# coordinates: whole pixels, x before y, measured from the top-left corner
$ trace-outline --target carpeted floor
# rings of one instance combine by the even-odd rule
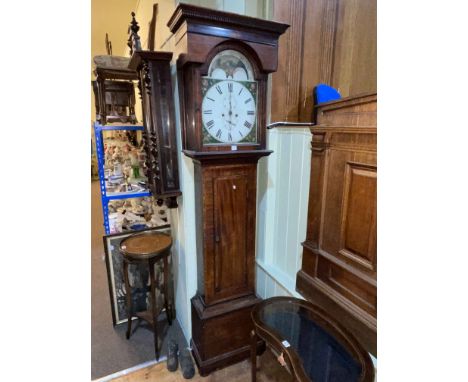
[[[99,183],[95,180],[91,185],[92,220],[91,229],[92,241],[91,245],[92,267],[91,273],[92,277],[92,294],[91,299],[92,307],[91,326],[92,330],[91,337],[92,346],[91,353],[92,361],[91,378],[96,379],[155,359],[154,353],[153,334],[145,323],[132,325],[133,333],[129,341],[125,338],[126,324],[113,327],[105,261],[102,237],[104,233],[100,198]],[[161,324],[166,323],[162,330],[166,335],[162,347],[161,356],[163,360],[166,353],[167,338],[170,336],[177,339],[179,346],[187,346],[184,336],[177,321],[174,321],[172,326],[168,327],[167,322],[162,319]]]

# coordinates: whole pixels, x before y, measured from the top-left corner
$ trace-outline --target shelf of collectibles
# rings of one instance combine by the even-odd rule
[[[123,124],[101,125],[95,121],[94,128],[99,179],[105,231],[107,235],[122,232],[149,228],[167,224],[167,207],[160,201],[154,200],[147,187],[147,179],[143,171],[145,158],[145,154],[142,143],[142,135],[144,127],[140,125],[127,125]]]

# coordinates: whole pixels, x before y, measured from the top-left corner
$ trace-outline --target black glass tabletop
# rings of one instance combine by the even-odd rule
[[[268,332],[278,338],[284,348],[293,350],[297,355],[308,378],[314,382],[347,382],[362,381],[363,369],[362,357],[356,356],[356,348],[344,344],[337,339],[337,332],[329,329],[334,326],[330,324],[329,317],[322,316],[303,303],[295,303],[296,299],[282,298],[270,304],[267,299],[256,311],[256,316],[261,324]],[[363,356],[368,358],[367,353]]]

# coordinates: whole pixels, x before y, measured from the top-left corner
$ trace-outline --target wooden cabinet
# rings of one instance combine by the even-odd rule
[[[362,96],[347,98],[320,105],[317,109],[317,126],[312,127],[313,140],[307,235],[304,246],[302,267],[297,276],[297,290],[310,300],[325,308],[344,325],[350,329],[371,353],[376,354],[377,281],[377,238],[376,234],[377,220],[376,204],[377,188],[377,132],[376,125],[377,97],[375,93]]]

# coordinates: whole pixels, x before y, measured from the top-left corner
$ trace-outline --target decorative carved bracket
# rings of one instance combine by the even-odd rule
[[[151,79],[149,66],[147,61],[146,60],[142,60],[142,67],[143,81],[145,88],[146,92],[150,97],[151,95]]]

